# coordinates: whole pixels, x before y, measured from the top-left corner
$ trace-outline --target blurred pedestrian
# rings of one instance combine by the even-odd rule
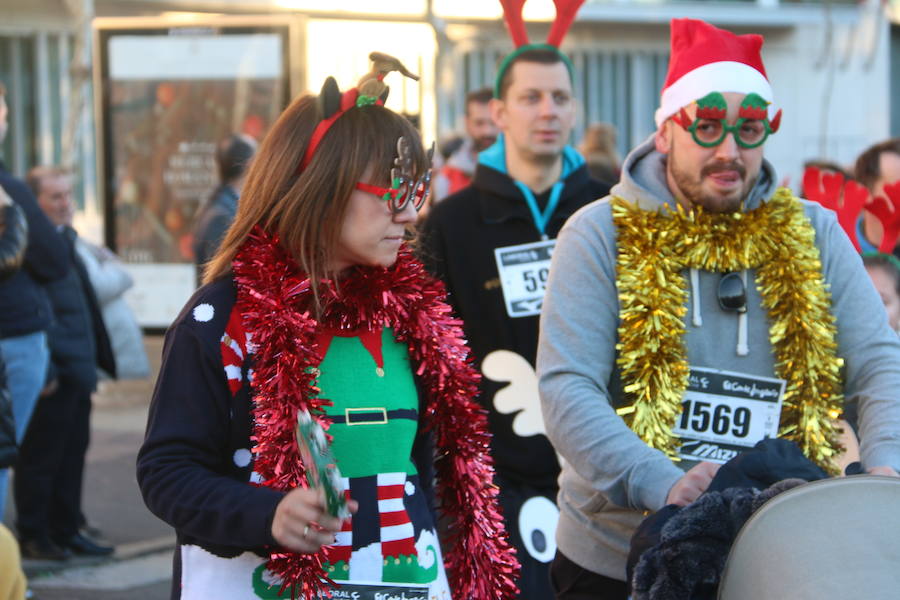
[[[884,195],[884,185],[900,182],[900,136],[882,141],[868,148],[857,158],[854,168],[855,179],[869,190],[872,199]],[[864,253],[878,252],[878,248],[881,243],[884,229],[880,219],[870,211],[864,210],[859,222],[857,238]],[[900,254],[900,250],[893,248],[894,255]]]
[[[143,341],[143,335],[134,313],[125,299],[125,294],[135,283],[117,256],[109,249],[91,243],[77,236],[75,246],[78,256],[85,268],[89,280],[100,305],[102,319],[109,337],[116,368],[116,376],[118,380],[146,378],[150,375],[149,363]]]
[[[23,212],[0,187],[0,280],[10,278],[21,266],[24,258],[27,241],[27,223]],[[7,383],[4,358],[0,350],[0,469],[3,473],[2,487],[0,485],[0,517],[5,509],[5,500],[7,495],[8,469],[15,464],[18,444],[12,400]]]
[[[97,556],[110,554],[114,548],[102,544],[80,531],[83,518],[81,508],[84,465],[90,437],[91,394],[97,385],[99,367],[112,377],[116,375],[115,363],[97,299],[84,266],[76,251],[77,234],[71,226],[74,206],[72,200],[72,178],[67,171],[54,167],[37,167],[28,172],[27,180],[41,208],[55,226],[66,247],[69,271],[66,277],[45,285],[54,311],[54,320],[48,332],[51,362],[48,388],[39,400],[21,448],[16,468],[14,491],[18,515],[17,528],[24,558],[64,560],[72,553]]]
[[[436,203],[470,185],[475,171],[479,153],[495,143],[499,130],[491,117],[489,104],[493,94],[491,88],[485,87],[467,93],[465,99],[465,128],[466,134],[459,148],[455,149],[435,178],[432,203]]]
[[[65,243],[39,207],[32,193],[24,182],[12,176],[0,161],[0,186],[25,215],[28,236],[23,266],[6,279],[0,281],[0,351],[6,360],[5,373],[12,402],[17,442],[22,442],[40,392],[46,382],[49,360],[46,331],[54,317],[49,299],[43,285],[67,276],[69,270]],[[8,130],[7,111],[4,86],[0,83],[0,144],[4,139]],[[0,469],[0,510],[5,506],[8,483],[8,469]]]
[[[202,278],[202,270],[214,255],[228,228],[234,219],[246,172],[257,149],[257,142],[251,137],[244,134],[234,134],[217,143],[215,158],[220,183],[213,193],[201,207],[195,217],[194,238],[194,252],[198,283]]]
[[[612,184],[618,181],[620,168],[621,158],[616,147],[616,129],[613,124],[604,122],[591,124],[586,130],[582,142],[577,149],[584,156],[590,175],[595,179],[607,183]]]
[[[429,277],[402,242],[430,188],[430,161],[413,126],[404,118],[382,106],[388,90],[381,80],[392,70],[406,71],[395,59],[373,52],[373,72],[343,95],[330,77],[318,97],[304,96],[294,101],[273,125],[250,169],[235,221],[205,273],[205,281],[168,331],[145,440],[138,457],[138,480],[148,508],[175,528],[179,542],[171,597],[185,599],[271,597],[283,586],[299,598],[318,598],[332,578],[346,597],[427,597],[481,600],[509,597],[515,565],[498,513],[484,416],[472,400],[477,375],[466,361],[467,351],[440,284]],[[435,480],[439,506],[454,536],[445,546],[438,541],[432,486]],[[330,444],[320,435],[307,435],[320,425],[329,428]],[[349,498],[347,512],[359,508],[349,523],[338,499]]]
[[[566,220],[583,206],[608,193],[609,187],[590,178],[583,156],[568,144],[575,121],[576,105],[573,90],[574,69],[569,59],[557,48],[565,29],[551,44],[524,44],[506,57],[499,70],[491,103],[491,115],[501,132],[495,144],[480,153],[472,185],[436,205],[422,229],[421,252],[430,270],[445,282],[455,314],[460,317],[482,378],[480,399],[487,410],[492,434],[491,444],[505,520],[522,567],[520,598],[544,599],[551,596],[548,564],[554,556],[559,466],[557,456],[545,434],[534,369],[543,297],[556,237]],[[516,40],[515,15],[506,14]],[[568,7],[577,11],[577,2]]]

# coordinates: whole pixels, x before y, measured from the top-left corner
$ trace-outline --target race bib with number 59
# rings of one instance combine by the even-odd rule
[[[552,254],[556,243],[554,239],[532,243],[498,248],[494,251],[505,304],[508,315],[512,318],[522,317],[540,314],[547,283]]]

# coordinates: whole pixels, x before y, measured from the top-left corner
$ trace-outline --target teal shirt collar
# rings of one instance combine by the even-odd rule
[[[566,178],[585,164],[584,158],[573,148],[567,145],[562,150],[562,169],[560,179],[552,186],[549,200],[544,211],[540,211],[533,192],[520,181],[513,180],[514,184],[521,192],[529,208],[536,228],[542,237],[546,238],[545,230],[561,198]],[[509,176],[506,160],[505,141],[504,134],[500,134],[494,144],[478,155],[478,163],[484,165]]]

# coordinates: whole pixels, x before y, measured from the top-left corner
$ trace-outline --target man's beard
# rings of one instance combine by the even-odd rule
[[[476,152],[482,152],[488,148],[496,142],[496,136],[483,136],[479,137],[473,138],[473,147]]]
[[[679,169],[674,152],[670,152],[667,161],[667,168],[676,184],[681,195],[693,206],[701,206],[707,211],[719,213],[737,212],[755,185],[756,179],[746,180],[746,167],[737,161],[717,162],[705,165],[700,171],[699,175],[695,177]],[[738,196],[733,195],[725,196],[705,193],[702,188],[703,181],[707,176],[720,171],[735,171],[739,176],[743,185]]]

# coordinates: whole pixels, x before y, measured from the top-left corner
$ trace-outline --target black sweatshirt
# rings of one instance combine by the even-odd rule
[[[508,175],[481,163],[477,165],[472,185],[436,204],[425,223],[421,235],[420,254],[428,269],[447,284],[448,300],[464,323],[464,330],[479,370],[484,357],[497,350],[509,350],[518,354],[534,366],[538,340],[538,316],[510,318],[507,314],[494,255],[495,248],[541,241],[523,194]],[[495,409],[493,397],[505,384],[483,378],[480,400],[489,412],[489,425],[493,435],[492,451],[498,473],[506,478],[544,487],[555,487],[559,469],[553,448],[545,435],[522,437],[513,432],[514,414],[502,414]],[[569,216],[586,204],[608,194],[609,186],[590,178],[586,167],[582,165],[566,177],[559,203],[546,227],[547,237],[554,239]],[[535,197],[541,210],[547,205],[550,190]]]

